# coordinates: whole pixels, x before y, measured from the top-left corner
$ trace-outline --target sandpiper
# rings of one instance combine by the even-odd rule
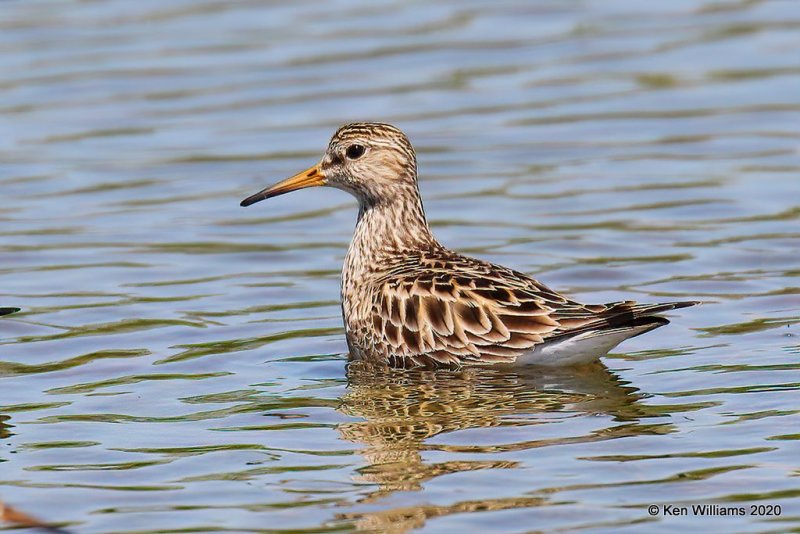
[[[598,359],[624,340],[669,323],[657,313],[698,304],[694,301],[647,304],[625,301],[602,304],[583,304],[562,295],[521,272],[456,253],[437,242],[427,223],[418,187],[416,154],[402,130],[385,123],[355,123],[342,126],[333,136],[321,162],[240,202],[244,206],[306,187],[329,186],[352,193],[360,204],[354,236],[345,257],[341,282],[342,309],[347,341],[353,358],[384,362],[397,366],[455,367],[463,365],[490,364],[575,365]]]

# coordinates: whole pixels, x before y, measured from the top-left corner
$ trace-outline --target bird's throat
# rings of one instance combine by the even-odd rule
[[[417,249],[434,244],[435,240],[428,226],[421,200],[418,195],[401,196],[376,204],[361,203],[354,236],[350,248],[350,252],[357,252],[363,257],[373,260],[379,260],[387,255],[395,255],[409,249]]]

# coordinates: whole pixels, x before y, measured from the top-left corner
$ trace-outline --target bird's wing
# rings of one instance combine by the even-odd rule
[[[451,258],[445,263],[423,264],[425,268],[405,269],[388,272],[373,300],[372,318],[375,330],[390,347],[390,358],[398,365],[423,365],[430,366],[514,362],[518,356],[549,340],[561,337],[622,328],[636,319],[694,303],[679,303],[644,305],[629,301],[597,305],[586,305],[569,299],[521,273],[502,267],[464,257]]]
[[[559,323],[549,317],[553,310],[528,292],[492,284],[487,280],[442,277],[417,279],[404,279],[385,284],[375,301],[372,315],[376,331],[381,332],[389,347],[392,356],[416,365],[456,365],[469,362],[513,362],[519,354],[543,341],[543,336],[558,328]]]
[[[568,299],[520,273],[486,262],[452,254],[434,255],[429,252],[426,256],[414,259],[387,271],[373,302],[373,326],[390,348],[390,355],[398,365],[458,365],[466,363],[491,363],[512,362],[521,354],[531,349],[561,328],[561,323],[553,315],[558,310],[571,310],[575,318],[583,316],[576,308],[584,309],[583,315],[591,312],[578,303]]]

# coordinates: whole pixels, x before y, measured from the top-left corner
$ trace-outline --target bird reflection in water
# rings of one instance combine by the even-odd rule
[[[368,464],[358,470],[357,481],[375,485],[376,489],[360,499],[360,503],[373,503],[396,492],[421,490],[424,483],[441,475],[487,469],[513,469],[519,467],[519,462],[503,459],[426,461],[421,453],[428,451],[469,454],[498,453],[562,444],[603,440],[630,435],[668,432],[670,424],[640,425],[638,419],[649,414],[647,407],[639,402],[643,395],[623,381],[600,362],[578,368],[542,369],[512,369],[472,367],[454,371],[412,369],[404,370],[355,361],[348,365],[348,390],[342,399],[341,412],[365,420],[338,425],[341,438],[366,446],[360,451]],[[448,514],[536,506],[544,503],[544,497],[525,496],[462,502],[444,506],[428,505],[342,514],[338,518],[354,523],[358,529],[401,532],[422,526],[429,518]],[[558,438],[537,438],[533,428],[530,441],[506,443],[499,436],[496,445],[451,445],[427,442],[430,438],[447,432],[490,427],[533,426],[584,415],[607,415],[619,424],[583,435]]]

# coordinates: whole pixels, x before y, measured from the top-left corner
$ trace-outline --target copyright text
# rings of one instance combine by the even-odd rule
[[[738,516],[780,516],[782,511],[780,505],[762,504],[743,505],[729,506],[714,504],[672,505],[674,504],[651,504],[647,509],[650,516],[662,516],[666,517],[675,516],[699,516],[718,517],[729,516],[733,517]]]

